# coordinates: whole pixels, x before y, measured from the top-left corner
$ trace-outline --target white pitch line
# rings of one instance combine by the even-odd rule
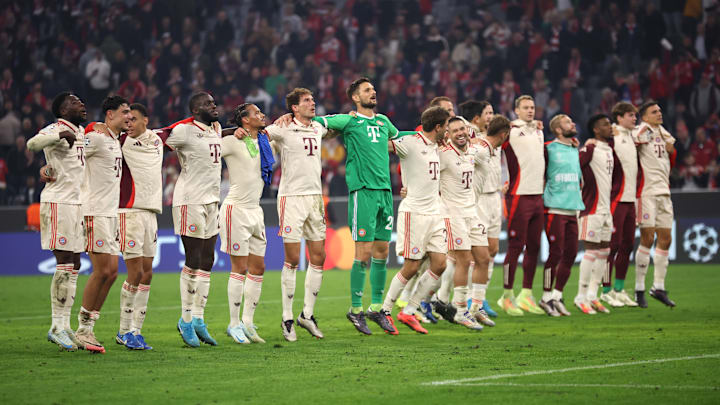
[[[543,375],[576,371],[600,369],[618,367],[631,366],[645,364],[665,363],[666,362],[694,360],[712,358],[720,358],[720,354],[705,354],[703,355],[691,356],[672,358],[645,360],[638,361],[585,366],[558,369],[530,371],[521,373],[509,374],[500,374],[488,376],[452,380],[436,381],[422,383],[422,385],[456,385],[466,383],[517,377],[521,377],[537,375]]]
[[[466,383],[462,384],[455,384],[455,386],[497,386],[520,387],[544,387],[589,388],[619,388],[642,389],[684,390],[720,390],[720,387],[712,386],[696,386],[692,385],[682,386],[653,385],[649,384],[564,384],[550,383],[546,384],[528,383]]]

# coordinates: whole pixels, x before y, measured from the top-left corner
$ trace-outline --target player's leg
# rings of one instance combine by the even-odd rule
[[[528,213],[527,205],[525,196],[512,195],[506,195],[505,199],[508,215],[508,246],[503,267],[503,277],[504,293],[498,301],[498,305],[510,315],[515,316],[519,316],[523,314],[516,305],[513,289],[515,275],[518,263],[518,259],[525,246],[527,233],[527,227],[530,217]]]
[[[264,261],[264,256],[255,255],[251,253],[248,257],[248,274],[247,272],[244,288],[244,301],[242,319],[241,325],[244,329],[245,334],[252,343],[265,343],[265,340],[258,335],[256,327],[254,323],[254,314],[260,299],[265,268]]]
[[[367,265],[372,255],[373,243],[375,239],[374,235],[377,206],[372,194],[366,188],[351,192],[348,204],[348,219],[352,237],[354,241],[354,259],[350,273],[351,308],[349,312],[349,317],[358,318],[351,322],[355,325],[355,321],[364,324],[364,314],[362,306],[362,298],[364,293]]]
[[[281,326],[286,340],[295,341],[293,306],[296,286],[296,275],[300,259],[300,247],[303,234],[303,224],[308,216],[308,206],[305,196],[283,196],[278,198],[278,215],[280,226],[278,235],[283,237],[283,243],[285,259],[281,273],[281,295],[282,311]]]
[[[289,242],[284,240],[283,247],[284,247],[285,259],[281,273],[281,286],[282,322],[284,334],[286,329],[288,330],[293,327],[294,320],[293,309],[292,309],[294,300],[296,285],[296,275],[298,267],[300,255],[301,242]]]
[[[370,269],[371,300],[370,311],[379,311],[382,307],[387,275],[387,260],[389,253],[389,243],[392,235],[394,216],[392,194],[389,190],[373,190],[377,201],[377,211],[375,220],[374,239]]]
[[[57,250],[52,251],[56,259],[56,269],[51,282],[50,291],[52,324],[47,334],[48,341],[57,344],[61,349],[71,351],[76,350],[78,347],[65,332],[65,307],[72,294],[70,290],[71,279],[74,271],[73,252]]]
[[[226,332],[237,344],[246,344],[250,343],[249,339],[245,336],[244,329],[241,325],[240,313],[243,302],[244,288],[248,267],[248,259],[247,252],[242,252],[246,255],[230,255],[231,271],[228,280],[227,288],[230,320]]]
[[[146,316],[152,278],[152,265],[154,257],[142,257],[143,269],[143,275],[139,283],[134,305],[134,314],[131,328],[138,342],[143,345],[144,350],[151,350],[153,346],[150,346],[146,343],[142,330]],[[155,251],[155,248],[152,249],[152,255]]]
[[[639,306],[627,293],[624,289],[626,276],[628,271],[630,256],[633,250],[635,241],[636,219],[634,204],[620,204],[625,206],[625,210],[622,227],[622,232],[617,253],[614,261],[616,277],[613,288],[614,298],[627,306],[634,307]]]
[[[543,277],[543,293],[541,301],[537,304],[550,316],[558,316],[562,315],[553,307],[553,297],[552,288],[557,276],[557,267],[562,257],[563,249],[565,243],[564,239],[565,235],[564,230],[564,216],[550,213],[546,213],[544,219],[544,224],[545,230],[549,244],[549,255],[544,266]]]
[[[672,241],[672,235],[671,231],[674,214],[670,196],[658,196],[657,201],[656,232],[657,242],[655,252],[653,257],[654,271],[654,276],[653,287],[650,291],[650,295],[667,306],[674,307],[675,303],[669,299],[665,286],[665,279],[667,272],[669,262],[668,257],[668,250]]]
[[[428,252],[430,260],[430,268],[419,276],[416,289],[407,306],[397,314],[398,321],[407,325],[417,332],[426,334],[427,330],[421,326],[414,314],[417,310],[422,300],[430,295],[439,287],[441,275],[445,269],[446,263],[446,258],[444,253]],[[411,274],[404,274],[403,277],[409,277]]]
[[[648,270],[650,262],[650,251],[655,241],[656,200],[654,196],[645,196],[637,199],[636,208],[638,213],[637,218],[638,224],[640,228],[640,243],[635,254],[635,297],[639,307],[643,308],[647,308],[647,302],[645,296],[645,280]]]
[[[603,278],[607,273],[607,259],[609,252],[610,229],[606,232],[607,240],[602,237],[599,244],[596,248],[596,259],[592,271],[589,286],[587,292],[587,299],[592,307],[594,309],[598,312],[609,313],[610,311],[602,304],[598,298],[598,289],[601,287]]]
[[[325,258],[325,239],[321,240],[309,240],[307,243],[310,255],[310,263],[306,272],[305,279],[305,292],[303,309],[297,319],[298,325],[306,329],[312,336],[323,339],[324,335],[318,326],[314,314],[315,304],[322,284],[323,276],[323,269]]]
[[[486,300],[486,292],[489,279],[487,263],[491,260],[488,247],[474,245],[472,248],[472,255],[476,265],[473,271],[472,276],[471,306],[469,311],[476,321],[485,326],[495,326],[495,322],[491,321],[487,313],[483,308],[483,304]]]
[[[197,272],[200,268],[203,243],[202,239],[183,235],[181,238],[185,252],[185,263],[182,269],[180,276],[181,316],[178,322],[178,329],[182,337],[186,344],[192,347],[196,347],[200,345],[199,339],[192,324],[192,315],[193,305],[197,291]]]
[[[574,301],[575,305],[584,313],[589,314],[595,314],[595,310],[591,307],[587,298],[588,290],[590,286],[593,271],[600,247],[600,242],[596,235],[595,231],[589,230],[592,226],[591,215],[580,216],[580,233],[579,237],[584,243],[585,252],[580,264],[580,272],[578,282],[578,291]]]
[[[563,296],[563,290],[571,274],[572,265],[574,265],[578,250],[578,227],[577,218],[573,216],[567,216],[562,219],[564,223],[563,229],[564,237],[563,254],[557,266],[557,275],[553,292],[553,306],[562,316],[570,316],[570,312],[566,308]]]
[[[472,255],[470,250],[460,250],[458,245],[454,244],[455,250],[453,250],[455,258],[455,272],[453,276],[452,281],[455,287],[453,289],[452,306],[455,310],[453,316],[453,321],[467,327],[478,326],[473,317],[471,317],[467,307],[468,289],[468,270]],[[462,239],[463,244],[469,244],[470,242],[466,231],[464,235],[459,226],[453,226],[453,231],[458,233],[453,233],[452,237],[456,240]],[[438,312],[442,315],[444,319],[449,319],[449,314],[441,312],[438,306]],[[442,288],[442,279],[448,270],[447,266],[441,278],[441,284],[440,288]],[[437,300],[441,300],[439,292]]]
[[[195,273],[196,274],[195,285],[195,291],[191,308],[192,320],[192,325],[196,334],[200,341],[213,346],[217,346],[217,341],[211,336],[204,321],[204,313],[209,293],[212,267],[214,263],[214,249],[217,238],[217,234],[205,239],[200,239],[200,245],[199,266]]]
[[[88,252],[93,268],[93,270],[85,286],[83,293],[82,305],[78,314],[79,327],[76,334],[78,339],[84,343],[86,347],[96,346],[100,349],[96,351],[104,352],[104,348],[95,337],[94,332],[94,326],[100,315],[100,309],[106,297],[110,287],[117,276],[117,271],[118,257],[107,253]]]
[[[528,221],[525,242],[525,249],[523,261],[523,280],[522,289],[516,300],[518,307],[533,314],[543,315],[546,313],[537,304],[532,292],[533,281],[537,265],[544,219],[544,209],[542,201],[542,196],[527,196],[528,208],[530,211],[530,216]]]
[[[385,332],[394,335],[398,334],[391,317],[391,311],[400,294],[406,289],[408,281],[417,275],[418,270],[419,270],[424,259],[413,259],[409,257],[404,260],[402,268],[392,279],[387,291],[381,311],[380,310],[381,315],[386,317],[393,330],[388,330]]]
[[[119,213],[119,226],[120,248],[127,270],[127,276],[121,287],[120,302],[120,318],[119,329],[115,339],[118,344],[124,345],[130,349],[144,349],[144,345],[138,343],[132,328],[132,321],[134,317],[136,298],[139,284],[143,276],[143,260],[142,253],[145,242],[145,227],[140,213]]]
[[[437,292],[437,306],[447,306],[450,302],[450,296],[453,289],[457,284],[455,282],[455,275],[458,265],[456,255],[454,250],[448,252],[446,263],[446,269],[441,278],[441,282]],[[441,310],[437,311],[445,318]],[[463,264],[467,273],[468,268]],[[467,264],[469,267],[469,258],[467,258],[468,262]],[[467,279],[467,274],[464,278]]]

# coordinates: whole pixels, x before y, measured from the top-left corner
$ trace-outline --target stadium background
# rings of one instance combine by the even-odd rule
[[[349,81],[362,74],[372,78],[378,88],[378,110],[388,115],[399,128],[414,128],[421,111],[433,96],[448,95],[457,105],[467,99],[489,99],[499,113],[512,117],[512,100],[525,92],[536,98],[537,118],[547,122],[555,113],[567,113],[576,121],[583,140],[585,119],[595,112],[607,112],[617,100],[638,102],[649,97],[658,100],[663,108],[667,127],[677,138],[679,154],[672,175],[676,216],[671,261],[717,263],[719,216],[715,207],[720,176],[717,145],[720,138],[720,21],[715,1],[588,1],[553,0],[399,1],[373,0],[303,1],[81,0],[54,1],[3,1],[0,5],[0,106],[0,247],[11,253],[0,267],[0,274],[35,274],[51,269],[50,252],[41,252],[32,212],[41,192],[37,171],[44,163],[42,155],[27,151],[25,141],[53,119],[48,106],[56,92],[70,88],[82,97],[89,110],[89,120],[99,119],[99,103],[105,95],[117,93],[149,107],[153,129],[186,117],[188,95],[206,89],[218,100],[223,124],[230,109],[242,102],[254,102],[273,119],[284,112],[284,93],[298,85],[313,89],[320,114],[351,110],[343,92]],[[323,181],[330,225],[327,267],[349,268],[353,248],[345,224],[346,216],[344,166],[345,151],[341,139],[323,142]],[[161,218],[160,251],[155,263],[158,271],[175,271],[183,260],[181,245],[171,231],[168,208]],[[164,204],[169,207],[179,168],[176,156],[168,152],[163,163]],[[275,235],[276,213],[274,198],[281,173],[277,169],[273,183],[263,193],[269,235]],[[279,269],[282,264],[281,239],[270,237],[266,261],[269,269]],[[394,192],[399,189],[395,160],[391,168]],[[216,269],[228,269],[224,255],[220,254]],[[229,187],[227,171],[223,172],[223,191]],[[391,254],[390,267],[401,263]]]

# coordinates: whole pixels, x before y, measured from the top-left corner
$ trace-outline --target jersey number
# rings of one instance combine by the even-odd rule
[[[388,216],[387,219],[387,223],[385,229],[388,230],[392,231],[393,225],[393,216]]]

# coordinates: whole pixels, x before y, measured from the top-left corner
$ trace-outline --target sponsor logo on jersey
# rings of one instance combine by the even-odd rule
[[[95,244],[96,244],[97,247],[101,247],[104,246],[104,241],[102,240],[97,240]]]
[[[196,232],[197,228],[198,227],[194,224],[192,224],[188,226],[189,231],[192,232]]]
[[[238,243],[234,243],[232,247],[235,251],[239,250],[239,246],[240,247]]]
[[[58,240],[58,243],[61,245],[65,245],[67,243],[67,239],[65,237],[61,236]]]
[[[156,146],[158,146],[160,141],[156,139],[154,143],[154,146],[158,147]]]
[[[366,234],[366,233],[365,229],[361,228],[360,230],[359,228],[358,234],[360,237],[364,237]]]
[[[133,240],[129,240],[127,243],[128,247],[133,248],[136,246],[136,242]]]

